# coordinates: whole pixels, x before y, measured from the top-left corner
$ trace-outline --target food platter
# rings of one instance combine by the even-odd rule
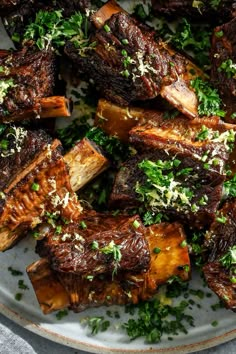
[[[91,335],[91,331],[86,324],[86,318],[91,317],[102,316],[106,317],[107,312],[107,308],[90,309],[78,314],[71,313],[59,320],[55,314],[44,316],[39,307],[31,285],[25,271],[25,267],[38,259],[34,251],[35,245],[35,241],[29,238],[25,238],[17,247],[0,255],[1,282],[0,280],[0,312],[23,327],[37,334],[56,342],[78,349],[96,353],[187,353],[211,347],[230,340],[236,338],[235,313],[221,308],[214,311],[211,306],[218,302],[218,298],[211,292],[211,296],[205,296],[202,300],[196,295],[191,295],[195,304],[188,309],[188,314],[194,316],[194,327],[189,327],[187,334],[180,334],[171,340],[164,336],[159,344],[146,344],[143,339],[130,340],[122,328],[122,323],[126,322],[129,318],[122,307],[112,307],[111,311],[115,312],[118,311],[120,318],[109,318],[111,325],[107,330],[99,333],[95,336]],[[194,274],[189,286],[196,291],[200,290],[204,293],[210,294],[210,290],[203,286],[203,282],[198,274]],[[28,288],[20,292],[23,294],[20,301],[15,300],[15,295],[19,292],[18,285],[18,280],[22,280]],[[1,42],[1,47],[9,47],[9,42],[7,37],[0,28]],[[9,268],[16,269],[24,273],[18,277],[10,275]]]

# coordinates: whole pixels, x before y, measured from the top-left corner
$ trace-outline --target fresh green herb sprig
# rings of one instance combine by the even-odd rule
[[[166,41],[170,43],[177,49],[185,52],[189,55],[192,55],[196,63],[202,68],[209,67],[210,65],[209,53],[211,45],[211,41],[212,29],[210,25],[204,25],[192,24],[185,18],[179,21],[177,25],[170,26],[169,21],[167,22],[163,17],[159,22],[157,33]]]
[[[224,192],[227,197],[236,197],[236,174],[234,174],[234,176],[230,179],[225,182],[224,183]]]
[[[225,112],[221,109],[222,103],[222,101],[216,89],[212,88],[209,83],[204,81],[199,77],[195,79],[190,81],[191,87],[194,89],[197,96],[199,102],[198,105],[198,112],[200,116],[210,116],[215,115],[220,117],[224,117],[225,116]]]
[[[47,49],[51,46],[56,49],[58,49],[65,45],[66,40],[74,38],[75,43],[78,48],[83,48],[88,47],[88,22],[87,17],[83,15],[79,12],[77,12],[67,19],[63,18],[62,10],[46,11],[40,10],[36,15],[35,21],[28,25],[24,34],[24,41],[33,40],[38,48],[41,50]]]
[[[178,165],[182,162],[176,159],[174,160],[163,161],[159,160],[155,162],[147,160],[142,161],[138,166],[144,173],[148,177],[145,183],[141,185],[138,182],[135,188],[136,193],[140,196],[140,200],[144,201],[148,205],[155,208],[158,207],[165,208],[169,207],[184,208],[189,205],[192,198],[193,198],[194,194],[193,190],[187,187],[184,187],[180,182],[176,180],[176,177],[173,171],[174,168],[180,166]]]
[[[118,161],[123,161],[128,158],[130,153],[129,149],[127,145],[123,143],[116,137],[107,135],[101,128],[97,127],[92,127],[88,123],[80,124],[80,120],[74,120],[70,125],[62,129],[58,129],[57,132],[58,136],[62,143],[65,148],[69,148],[73,146],[77,142],[81,140],[82,138],[86,137],[90,140],[95,142],[99,146],[110,156],[112,156],[113,161],[120,162]]]
[[[111,255],[115,264],[114,263],[114,268],[112,274],[112,279],[116,273],[117,275],[117,272],[120,262],[122,258],[122,254],[120,250],[121,248],[121,246],[115,244],[114,240],[112,240],[109,244],[101,248],[99,248],[99,244],[97,241],[93,241],[92,245],[91,246],[92,250],[97,250],[102,253],[107,255]]]
[[[146,211],[143,216],[142,215],[144,225],[147,226],[154,224],[158,224],[162,222],[163,219],[165,219],[164,215],[161,213],[157,213],[150,211]]]
[[[232,265],[236,265],[236,246],[232,246],[234,247],[229,248],[228,252],[223,256],[220,259],[220,261],[221,265],[227,269],[230,269]]]
[[[219,72],[225,72],[228,79],[232,78],[236,78],[236,63],[233,63],[232,59],[228,59],[224,61],[223,61],[218,69]]]

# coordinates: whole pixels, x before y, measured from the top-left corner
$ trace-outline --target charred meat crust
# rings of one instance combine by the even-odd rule
[[[236,199],[228,200],[219,212],[219,216],[227,218],[225,223],[221,223],[216,220],[212,224],[207,234],[206,241],[205,243],[209,250],[209,256],[208,261],[203,268],[203,272],[208,285],[219,297],[224,303],[226,307],[236,312],[236,284],[231,281],[232,270],[228,269],[221,264],[220,260],[236,243]]]
[[[105,274],[124,271],[138,272],[147,271],[150,261],[150,254],[146,239],[144,238],[145,230],[139,216],[128,217],[126,216],[113,216],[104,214],[96,214],[91,216],[82,216],[79,222],[62,227],[62,232],[58,237],[53,229],[43,240],[39,241],[36,249],[40,256],[48,258],[52,268],[58,272],[71,273],[79,275],[87,275],[94,276],[98,274]],[[117,250],[120,254],[120,260],[118,261],[114,254]],[[81,221],[86,224],[86,229],[81,228]],[[94,243],[98,244],[94,249]]]
[[[228,270],[222,267],[222,266],[218,261],[214,261],[207,264],[203,267],[204,276],[210,289],[216,293],[220,299],[224,303],[226,307],[236,312],[236,284],[233,284],[230,280],[230,274]]]
[[[72,42],[68,42],[65,47],[65,52],[72,60],[80,72],[94,80],[99,90],[105,98],[121,105],[127,105],[133,101],[150,99],[156,97],[160,92],[163,85],[168,85],[177,80],[178,75],[182,74],[186,71],[185,58],[180,55],[176,54],[171,55],[165,48],[164,44],[160,42],[158,43],[154,40],[152,31],[148,31],[141,26],[138,26],[136,21],[127,14],[122,12],[113,15],[106,23],[109,32],[102,28],[96,31],[95,35],[91,37],[91,43],[96,42],[96,48],[87,51],[86,56],[80,55]],[[124,39],[128,40],[128,45],[121,44]],[[125,64],[128,58],[129,64]],[[169,63],[175,62],[174,66]]]
[[[221,66],[225,63],[230,70],[230,65],[229,60],[234,65],[236,61],[236,40],[235,36],[236,30],[236,17],[233,20],[221,26],[215,27],[214,33],[212,37],[211,56],[211,80],[215,87],[217,87],[222,98],[226,106],[227,111],[228,115],[227,120],[233,123],[235,121],[230,119],[231,114],[236,112],[236,78],[234,74],[227,73],[227,66],[224,70]],[[220,33],[221,35],[217,35]]]
[[[185,16],[190,17],[196,19],[200,19],[205,18],[213,22],[220,17],[221,21],[227,21],[235,15],[236,9],[236,2],[233,0],[221,0],[219,4],[216,8],[210,4],[210,0],[205,0],[198,2],[197,6],[193,6],[193,0],[152,0],[152,6],[155,12],[161,14],[172,16],[177,16],[181,17]]]
[[[221,223],[216,220],[212,223],[210,228],[207,234],[208,236],[206,239],[206,246],[209,250],[210,254],[209,255],[208,262],[213,262],[217,260],[223,256],[227,252],[229,248],[234,246],[236,243],[236,200],[233,199],[226,202],[223,207],[219,211],[219,215],[226,217],[226,223]]]
[[[0,148],[0,169],[2,173],[0,181],[0,190],[4,192],[17,176],[21,173],[46,146],[52,142],[52,138],[42,130],[34,131],[28,129],[24,136],[20,147],[17,151],[17,140],[16,142],[17,129],[22,129],[15,127],[10,127],[5,130],[3,135],[1,136],[1,140],[6,140],[8,143],[7,149]]]
[[[7,82],[11,81],[11,85],[7,89],[6,94],[0,107],[0,119],[8,118],[15,115],[24,115],[24,111],[32,110],[35,111],[35,117],[40,113],[40,104],[36,101],[42,98],[52,96],[55,87],[56,79],[56,59],[55,54],[50,51],[36,51],[31,48],[26,47],[19,52],[9,52],[9,56],[0,57],[0,65],[3,69],[0,74],[0,80]]]

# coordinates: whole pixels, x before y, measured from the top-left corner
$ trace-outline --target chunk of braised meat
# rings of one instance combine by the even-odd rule
[[[234,281],[236,271],[235,260],[234,258],[231,265],[229,260],[228,264],[223,261],[228,252],[230,258],[232,256],[230,252],[236,245],[236,200],[233,199],[226,202],[222,208],[218,213],[218,217],[212,224],[207,234],[205,243],[209,250],[209,256],[207,264],[202,268],[208,285],[219,297],[224,303],[226,307],[236,312],[236,285]]]
[[[207,155],[207,160],[204,162],[194,156],[198,156],[197,149],[191,153],[168,149],[168,146],[165,150],[159,149],[152,150],[136,155],[125,162],[116,176],[110,200],[111,206],[115,208],[134,208],[143,206],[143,201],[146,209],[155,213],[162,212],[173,220],[181,220],[184,224],[188,224],[192,227],[201,228],[211,223],[214,217],[222,196],[222,189],[225,176],[206,162],[212,160],[212,155]],[[151,165],[155,174],[150,185],[150,179],[141,166],[147,165],[147,170]]]
[[[148,269],[150,262],[150,252],[145,236],[145,228],[140,220],[139,216],[114,216],[110,215],[93,213],[91,216],[84,215],[75,223],[66,225],[62,227],[60,234],[55,234],[55,229],[51,229],[42,240],[38,242],[36,249],[40,256],[48,258],[52,268],[56,271],[81,275],[96,276],[94,275],[105,273],[115,274],[122,271],[140,272],[144,272]]]
[[[236,115],[236,40],[235,36],[236,30],[236,18],[229,22],[215,28],[214,33],[212,38],[211,57],[211,81],[213,82],[214,86],[218,88],[220,94],[225,104],[225,110],[227,111],[227,115],[226,120],[235,123],[234,115]]]
[[[0,53],[0,65],[1,69],[0,74],[0,84],[2,88],[0,98],[0,120],[14,120],[14,118],[27,116],[30,111],[36,117],[40,115],[41,107],[39,100],[53,95],[56,82],[57,71],[56,68],[56,58],[54,53],[50,51],[37,51],[31,48],[25,47],[21,51],[13,52],[4,51]]]
[[[128,105],[131,101],[152,99],[160,93],[163,85],[169,85],[178,79],[178,75],[183,74],[186,70],[186,59],[182,56],[178,54],[170,54],[162,42],[157,43],[153,37],[153,31],[138,25],[137,21],[132,18],[126,13],[122,12],[113,15],[102,28],[97,30],[94,36],[90,37],[90,45],[86,52],[80,52],[76,47],[76,41],[68,42],[65,47],[65,52],[70,59],[74,62],[77,70],[88,78],[93,79],[98,89],[104,97],[121,105]]]
[[[26,130],[20,127],[12,126],[6,128],[0,139],[2,143],[0,149],[0,170],[2,171],[1,175],[0,184],[0,191],[3,191],[9,187],[16,177],[20,175],[22,171],[26,169],[38,154],[48,146],[52,141],[51,137],[42,130],[34,131],[30,130]]]
[[[157,13],[175,17],[177,16],[181,17],[185,16],[197,19],[201,19],[204,18],[211,21],[215,22],[219,22],[226,21],[233,17],[236,12],[236,1],[232,0],[223,0],[219,1],[216,5],[211,1],[207,0],[199,1],[194,2],[193,0],[152,0],[152,4],[153,8]]]
[[[21,127],[13,127],[7,129],[4,137],[1,141],[1,146],[0,165],[5,169],[5,173],[1,181],[0,206],[0,251],[4,251],[12,246],[22,238],[24,237],[27,232],[43,221],[50,219],[52,223],[58,218],[65,220],[72,220],[80,214],[81,208],[76,196],[73,192],[70,183],[70,177],[68,172],[68,168],[63,158],[61,143],[57,140],[52,140],[45,134],[39,131],[37,136],[35,132],[26,130]]]
[[[75,274],[58,272],[54,271],[45,257],[27,267],[27,271],[37,297],[39,303],[43,312],[48,313],[70,306],[76,313],[87,308],[105,305],[122,305],[130,303],[136,303],[141,300],[148,300],[157,292],[158,286],[165,283],[172,277],[178,277],[183,281],[188,280],[190,275],[190,261],[187,247],[180,246],[186,239],[183,227],[178,223],[161,223],[145,228],[145,237],[148,243],[151,258],[150,265],[146,273],[142,269],[139,273],[127,272],[120,272],[114,276],[111,274],[98,274],[93,277],[85,275],[80,276]],[[160,253],[153,252],[154,249],[161,249]]]

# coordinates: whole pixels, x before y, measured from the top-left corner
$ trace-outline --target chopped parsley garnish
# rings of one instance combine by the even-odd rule
[[[221,265],[227,269],[230,269],[232,265],[235,265],[236,263],[236,246],[232,246],[234,247],[229,248],[228,252],[223,256],[220,259],[220,261]]]
[[[124,327],[129,337],[133,339],[140,337],[145,337],[146,343],[156,343],[160,342],[162,335],[165,334],[178,335],[179,333],[183,333],[187,334],[187,330],[185,326],[185,323],[189,325],[194,326],[193,317],[185,314],[184,312],[188,306],[188,302],[183,301],[177,306],[173,306],[165,305],[161,304],[158,299],[154,299],[148,302],[142,302],[137,305],[138,306],[132,305],[126,307],[128,313],[132,313],[137,311],[137,318],[133,319],[129,319],[127,323],[124,324]]]
[[[111,33],[111,29],[110,28],[106,23],[103,28],[104,28],[105,32],[109,33],[110,31]]]
[[[209,134],[209,129],[205,126],[203,125],[201,128],[201,130],[197,135],[195,139],[197,141],[201,141],[206,140]]]
[[[62,309],[64,310],[60,310],[60,311],[56,313],[56,316],[57,320],[61,320],[66,316],[68,315],[68,310],[66,309]]]
[[[86,221],[82,221],[80,222],[80,226],[82,229],[86,229],[87,227],[86,223],[84,222]]]
[[[14,81],[11,77],[10,79],[0,79],[0,104],[3,104],[4,100],[8,93],[9,89],[10,89],[16,86],[14,83]]]
[[[91,329],[91,334],[95,335],[99,332],[103,332],[107,330],[110,325],[110,321],[104,320],[104,317],[102,316],[98,317],[93,317],[89,318],[87,323],[89,328]]]
[[[175,162],[179,162],[179,160],[172,160],[165,161],[159,160],[155,162],[149,160],[145,160],[138,164],[138,166],[145,174],[147,178],[145,183],[141,185],[137,182],[135,190],[140,196],[140,200],[145,202],[149,206],[154,208],[159,207],[163,208],[174,207],[178,209],[182,208],[186,208],[186,206],[190,206],[191,199],[193,198],[194,194],[193,190],[188,187],[183,186],[180,181],[177,181],[173,169],[176,165]]]
[[[210,324],[214,327],[218,326],[219,322],[218,324],[218,321],[214,320],[216,321],[214,321]]]
[[[40,187],[41,186],[37,183],[33,183],[31,186],[31,190],[34,191],[39,191]]]
[[[199,102],[198,103],[198,112],[200,116],[210,116],[215,115],[220,117],[224,117],[225,116],[225,112],[221,109],[222,101],[217,90],[212,88],[209,83],[204,81],[199,77],[195,79],[190,81],[190,83],[196,94]]]
[[[114,136],[110,136],[105,133],[101,128],[97,127],[92,127],[88,124],[79,124],[79,121],[74,120],[70,125],[62,129],[58,129],[57,132],[58,136],[62,143],[66,148],[70,148],[77,142],[86,137],[90,140],[95,142],[99,146],[108,154],[111,155],[114,161],[124,161],[129,156],[130,152],[128,146],[120,141],[119,139]]]
[[[211,45],[211,40],[212,30],[211,25],[206,24],[206,25],[201,24],[191,23],[185,18],[181,19],[177,24],[170,25],[170,21],[166,22],[165,18],[161,18],[158,24],[158,29],[157,33],[166,41],[171,43],[177,50],[185,51],[189,56],[189,52],[194,58],[196,63],[201,67],[210,67],[209,53]]]
[[[209,2],[211,7],[215,10],[217,10],[218,6],[219,7],[221,0],[210,0]]]
[[[157,247],[156,247],[153,249],[153,253],[158,254],[161,252],[161,249]]]
[[[233,63],[232,59],[228,59],[224,61],[223,61],[218,69],[219,73],[220,72],[224,71],[225,72],[228,79],[232,78],[236,78],[236,63]]]
[[[145,226],[148,226],[154,224],[159,224],[161,222],[164,217],[162,213],[156,213],[152,211],[148,211],[144,213],[143,218],[143,222]]]
[[[138,220],[134,220],[133,225],[133,227],[137,229],[138,228],[140,227],[140,224]]]
[[[20,301],[21,301],[23,294],[21,293],[16,293],[15,296],[15,300]]]
[[[8,266],[8,271],[11,272],[12,275],[15,276],[22,276],[23,274],[24,273],[18,270],[14,269],[10,266],[9,268]]]
[[[25,281],[21,279],[21,280],[18,281],[18,285],[19,289],[26,290],[30,289],[29,288],[24,282]]]
[[[98,250],[99,249],[99,245],[97,241],[95,240],[94,240],[91,245],[91,249],[94,250]]]
[[[104,247],[99,249],[99,251],[107,255],[111,255],[112,256],[115,263],[114,269],[112,275],[113,277],[117,272],[118,267],[119,265],[120,260],[121,262],[122,255],[120,250],[121,248],[121,246],[115,244],[114,240],[112,240],[108,245]]]
[[[180,243],[180,247],[183,248],[185,248],[187,246],[187,242],[188,241],[184,240]]]
[[[216,221],[220,223],[225,224],[227,220],[227,219],[224,215],[218,214],[217,218],[216,216]]]
[[[149,6],[149,13],[146,12],[144,6],[141,4],[137,4],[134,9],[133,15],[134,14],[139,20],[143,21],[143,22],[151,19],[151,9]]]
[[[78,12],[74,14],[69,18],[65,19],[62,14],[62,10],[48,11],[40,10],[36,15],[35,21],[28,25],[24,34],[24,40],[33,40],[37,46],[40,50],[47,49],[51,46],[57,49],[65,45],[66,40],[69,40],[73,38],[73,41],[76,47],[82,50],[89,46],[88,35],[88,21],[87,17]]]
[[[226,181],[225,183],[224,181],[224,190],[225,194],[229,197],[236,197],[236,173],[231,179]]]
[[[217,31],[214,33],[217,38],[220,38],[224,36],[224,32],[221,30],[219,31]]]

